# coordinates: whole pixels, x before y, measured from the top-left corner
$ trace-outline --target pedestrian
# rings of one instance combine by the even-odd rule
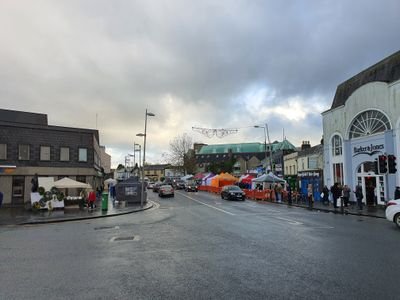
[[[337,201],[341,194],[341,189],[339,183],[336,182],[331,188],[331,191],[333,200],[333,204],[334,208],[338,208],[337,203]]]
[[[287,187],[287,193],[288,201],[288,205],[292,205],[292,190],[290,184],[288,184]]]
[[[323,198],[323,204],[325,205],[329,205],[329,190],[327,186],[326,185],[324,186],[322,191],[323,195],[322,200]]]
[[[364,195],[363,197],[362,187],[359,185],[357,185],[354,193],[355,193],[356,198],[357,200],[357,204],[359,208],[359,210],[362,210],[363,209],[363,205],[362,202]]]
[[[2,206],[3,198],[3,194],[0,190],[0,208]]]
[[[400,186],[397,186],[394,193],[394,199],[400,199]]]
[[[344,206],[347,207],[348,207],[350,196],[350,191],[351,191],[349,187],[347,186],[349,185],[344,185],[342,192],[343,202],[344,200]]]
[[[375,201],[375,188],[371,182],[367,185],[366,190],[366,197],[367,205],[371,206],[374,205]]]
[[[88,198],[88,209],[91,208],[89,209],[93,210],[95,201],[96,201],[96,194],[92,189],[89,193]]]
[[[309,209],[312,209],[313,207],[313,189],[312,184],[308,184],[307,192],[307,196]]]
[[[282,186],[280,184],[276,184],[275,189],[276,199],[278,203],[281,203],[282,201]]]

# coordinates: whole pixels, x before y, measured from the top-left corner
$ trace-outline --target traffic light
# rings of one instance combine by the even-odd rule
[[[386,174],[388,170],[387,167],[387,159],[386,155],[379,155],[378,160],[378,173],[381,174]]]
[[[393,155],[388,155],[388,168],[389,174],[393,174],[397,172],[396,163],[396,157]]]

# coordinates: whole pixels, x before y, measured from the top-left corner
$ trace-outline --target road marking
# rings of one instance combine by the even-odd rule
[[[186,195],[183,194],[181,195],[191,200],[201,204],[209,207],[222,212],[227,214],[230,215],[234,216],[235,214],[219,208],[212,205],[210,205],[201,201],[195,199]]]
[[[304,223],[300,222],[290,219],[279,217],[272,217],[274,218],[286,221],[293,225],[304,225],[302,224]]]

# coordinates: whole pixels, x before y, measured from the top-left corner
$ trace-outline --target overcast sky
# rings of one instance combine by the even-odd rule
[[[0,108],[48,114],[49,123],[53,125],[99,129],[101,143],[112,157],[112,166],[123,163],[126,155],[133,152],[133,142],[143,144],[143,139],[135,135],[144,131],[144,117],[146,108],[157,116],[148,118],[146,162],[155,163],[163,162],[162,153],[168,152],[170,140],[186,132],[198,143],[264,142],[264,131],[252,126],[268,124],[271,141],[282,140],[283,135],[297,147],[306,139],[313,145],[319,144],[322,136],[322,112],[330,108],[338,84],[400,49],[400,0],[275,1],[205,0],[200,1],[146,0],[141,1],[95,0],[36,1],[1,0],[0,5]],[[236,128],[238,132],[223,138],[208,138],[192,130],[192,127],[211,128]]]

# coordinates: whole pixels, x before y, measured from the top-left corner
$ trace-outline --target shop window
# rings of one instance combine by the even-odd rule
[[[332,139],[332,155],[335,156],[341,156],[342,154],[342,140],[340,136],[339,135],[335,135]]]
[[[29,160],[30,158],[30,146],[25,144],[26,145],[21,145],[23,144],[19,145],[18,159],[21,160]]]
[[[87,162],[87,149],[85,148],[79,148],[78,153],[79,151],[78,155],[79,153],[79,162]]]
[[[379,111],[375,110],[369,110],[361,113],[356,116],[353,121],[350,127],[349,134],[350,139],[355,138],[366,136],[373,134],[379,133],[391,129],[390,123],[388,119],[384,114]]]
[[[50,159],[50,148],[51,150],[50,146],[41,146],[40,149],[40,160],[43,161],[49,161]]]
[[[0,144],[0,160],[6,160],[7,158],[7,144]]]
[[[60,161],[68,161],[70,160],[69,156],[70,158],[70,151],[69,147],[61,147],[60,150]]]

